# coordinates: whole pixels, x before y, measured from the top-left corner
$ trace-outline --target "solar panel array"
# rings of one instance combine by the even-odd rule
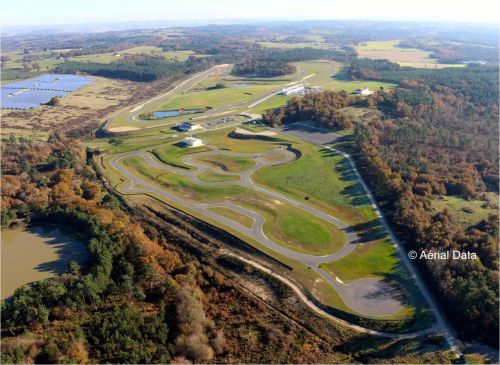
[[[91,78],[73,75],[59,75],[47,74],[38,77],[1,86],[1,108],[12,109],[30,109],[49,102],[52,97],[62,97],[90,83],[95,82]]]

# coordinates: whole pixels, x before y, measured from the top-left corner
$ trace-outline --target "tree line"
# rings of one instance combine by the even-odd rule
[[[494,46],[481,44],[475,44],[458,42],[454,42],[442,40],[437,42],[435,41],[432,42],[426,39],[408,39],[400,42],[398,46],[404,48],[416,48],[431,52],[430,57],[438,60],[438,62],[447,64],[473,62],[498,63],[498,55],[499,51],[498,46]]]
[[[148,56],[128,56],[121,60],[107,64],[92,62],[88,62],[70,61],[62,63],[55,68],[55,72],[60,73],[74,73],[83,72],[91,75],[142,82],[154,81],[163,78],[182,73],[190,73],[200,71],[211,65],[208,59],[191,57],[186,62],[169,61],[159,56],[152,57]]]
[[[343,109],[351,104],[351,100],[348,94],[344,92],[325,91],[321,92],[307,94],[303,97],[294,97],[287,102],[286,106],[275,109],[271,109],[264,112],[263,119],[264,123],[277,127],[281,125],[297,122],[314,122],[320,126],[332,129],[347,129],[352,127],[352,119]]]
[[[494,105],[498,103],[499,93],[498,81],[499,77],[499,70],[498,66],[489,66],[469,65],[465,67],[451,67],[440,69],[428,69],[408,67],[402,67],[397,64],[384,60],[357,59],[352,61],[347,72],[349,76],[354,79],[365,79],[380,80],[397,83],[410,80],[421,81],[434,92],[443,93],[443,88],[447,88],[452,89],[453,93],[459,93],[464,97],[469,98],[476,106],[481,105],[493,104]]]
[[[286,75],[295,73],[297,69],[295,66],[286,63],[282,61],[276,61],[261,59],[251,59],[235,64],[232,70],[232,74],[237,75],[245,76],[252,75],[262,77],[269,77]]]
[[[146,234],[141,226],[122,210],[117,199],[103,189],[91,162],[92,153],[85,151],[77,141],[53,134],[46,143],[35,143],[28,139],[11,137],[2,143],[2,224],[7,227],[21,220],[35,224],[45,222],[73,228],[87,246],[89,258],[85,265],[70,264],[66,274],[51,280],[43,280],[18,288],[10,299],[2,302],[2,363],[25,362],[46,363],[134,363],[207,362],[224,347],[223,333],[213,326],[202,305],[203,295],[198,286],[200,274],[197,267],[190,263],[183,263],[178,253],[163,246]],[[4,342],[29,332],[34,333],[38,340],[27,347],[21,342]]]
[[[364,98],[353,98],[344,93],[328,91],[292,98],[284,107],[264,112],[263,121],[274,126],[295,122],[310,123],[331,129],[348,128],[352,122],[345,112],[347,106],[379,109],[368,119],[355,123],[353,141],[349,144],[357,163],[389,220],[408,249],[442,251],[455,250],[475,252],[479,260],[417,261],[445,311],[462,338],[482,340],[492,345],[498,344],[498,213],[464,226],[456,223],[454,212],[449,209],[437,210],[432,203],[448,196],[468,200],[483,200],[485,206],[498,209],[498,202],[492,202],[488,195],[499,191],[498,122],[499,115],[498,96],[498,67],[467,67],[460,69],[427,70],[401,67],[388,61],[360,59],[353,61],[348,72],[354,79],[359,77],[392,81],[399,85],[393,90],[382,91]]]
[[[432,202],[447,196],[458,197],[466,201],[473,199],[484,200],[484,206],[498,207],[498,202],[491,202],[487,194],[498,193],[498,103],[491,96],[498,92],[498,79],[488,79],[498,71],[491,68],[476,68],[433,70],[404,69],[387,71],[384,62],[375,61],[369,70],[380,74],[382,78],[399,82],[399,87],[392,91],[377,94],[358,101],[364,107],[375,107],[384,113],[381,118],[375,118],[365,123],[355,125],[354,148],[357,162],[389,219],[408,249],[442,251],[455,250],[475,252],[480,260],[417,260],[446,313],[463,339],[480,339],[492,345],[498,344],[498,213],[466,226],[457,224],[452,209],[436,210]],[[366,60],[356,65],[367,65]]]

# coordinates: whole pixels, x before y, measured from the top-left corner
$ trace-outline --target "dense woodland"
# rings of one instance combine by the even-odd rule
[[[263,115],[263,119],[264,123],[277,127],[285,124],[303,121],[313,122],[323,127],[334,129],[347,129],[352,127],[352,121],[351,117],[341,110],[351,104],[351,100],[347,93],[343,92],[326,91],[319,93],[310,93],[301,98],[299,97],[294,97],[288,101],[286,106],[272,110],[267,110]]]
[[[232,70],[232,74],[237,75],[244,76],[253,75],[263,77],[269,77],[286,75],[295,73],[297,69],[295,66],[286,63],[282,61],[272,61],[268,60],[252,59],[239,63],[235,64]]]
[[[412,88],[416,91],[423,95],[430,90],[439,94],[445,94],[448,90],[454,94],[470,100],[476,108],[483,108],[491,103],[495,113],[499,97],[498,80],[499,70],[498,66],[484,66],[472,65],[462,68],[426,69],[406,67],[401,67],[397,64],[384,60],[357,59],[352,61],[350,67],[347,72],[350,77],[354,79],[364,79],[381,80],[398,83],[413,80],[422,84],[424,88]]]
[[[56,67],[55,72],[60,73],[76,73],[83,72],[91,75],[135,81],[146,82],[153,81],[181,73],[191,73],[204,70],[212,64],[208,59],[191,57],[186,62],[168,61],[161,57],[148,57],[140,55],[128,55],[121,60],[107,64],[103,63],[68,61]]]
[[[477,224],[467,227],[459,227],[451,222],[449,211],[435,212],[431,206],[432,200],[448,195],[467,199],[484,199],[486,205],[490,204],[483,194],[487,192],[498,193],[498,68],[476,67],[461,69],[379,71],[380,61],[368,71],[381,74],[383,79],[400,80],[400,86],[394,91],[379,93],[364,100],[365,106],[377,106],[386,116],[357,126],[355,133],[355,151],[364,172],[384,209],[409,249],[444,250],[454,249],[476,252],[480,261],[460,260],[441,261],[424,260],[420,263],[448,316],[464,338],[480,338],[495,346],[498,341],[498,215],[493,215]]]

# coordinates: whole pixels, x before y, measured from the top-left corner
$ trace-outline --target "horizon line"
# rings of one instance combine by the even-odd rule
[[[344,21],[348,22],[357,21],[386,22],[400,23],[402,22],[423,23],[446,24],[463,24],[472,25],[495,26],[500,28],[500,22],[472,20],[434,19],[418,19],[409,17],[396,19],[388,18],[371,18],[367,17],[351,18],[284,18],[261,17],[257,18],[225,18],[205,19],[201,18],[197,19],[152,19],[130,20],[100,21],[91,21],[79,23],[49,23],[8,25],[0,24],[0,29],[4,30],[16,28],[38,29],[43,28],[75,28],[96,25],[109,26],[121,24],[125,25],[134,23],[144,25],[147,23],[158,23],[169,22],[176,23],[166,27],[193,27],[207,25],[236,25],[241,24],[240,22],[256,24],[260,23],[281,22],[301,22]],[[224,22],[232,22],[225,24],[220,24]]]

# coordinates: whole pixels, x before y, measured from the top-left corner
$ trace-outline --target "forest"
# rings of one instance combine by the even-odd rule
[[[436,212],[432,207],[432,201],[449,195],[466,200],[473,199],[484,200],[484,205],[493,204],[485,196],[489,193],[498,193],[498,69],[487,67],[468,67],[463,69],[425,70],[402,69],[389,72],[383,62],[374,61],[368,70],[382,75],[383,79],[399,80],[399,87],[394,90],[376,94],[361,101],[362,105],[375,107],[384,112],[384,116],[355,126],[354,147],[355,156],[385,212],[408,248],[418,250],[456,250],[476,252],[480,259],[476,261],[451,260],[444,262],[429,260],[417,261],[420,267],[428,278],[442,306],[462,338],[479,338],[493,345],[498,344],[498,214],[493,214],[477,223],[464,227],[454,224],[449,210]],[[364,72],[362,68],[355,68],[354,72]]]
[[[351,117],[341,110],[351,104],[351,100],[347,93],[343,92],[325,91],[317,93],[310,93],[301,98],[294,97],[288,101],[286,106],[280,108],[267,110],[263,115],[263,121],[267,124],[276,127],[286,124],[302,121],[308,121],[316,123],[321,126],[332,129],[347,129],[352,127],[352,121]]]
[[[270,77],[286,75],[295,73],[297,69],[295,66],[286,63],[282,61],[276,61],[257,59],[252,59],[239,63],[235,64],[232,70],[232,74],[237,75],[246,75],[244,76],[253,75],[263,77]]]
[[[195,277],[199,274],[194,266],[183,265],[178,254],[161,246],[145,234],[141,226],[120,208],[119,201],[103,189],[91,164],[89,155],[76,140],[68,139],[60,135],[52,135],[47,143],[37,144],[23,138],[11,137],[2,147],[2,213],[4,226],[8,226],[20,217],[29,222],[48,222],[76,228],[87,244],[90,260],[83,268],[72,261],[68,272],[55,280],[43,281],[17,289],[12,299],[2,303],[2,338],[21,335],[27,331],[42,332],[53,323],[67,323],[59,328],[51,327],[45,343],[32,345],[29,349],[2,345],[2,362],[77,363],[100,362],[134,363],[169,362],[175,358],[188,358],[196,362],[210,360],[224,345],[223,333],[209,324],[201,303],[202,298]],[[146,297],[165,298],[154,305],[145,302]],[[167,310],[179,313],[173,322],[167,318]]]
[[[498,66],[488,66],[470,65],[460,68],[427,69],[408,67],[400,67],[399,65],[386,60],[372,60],[364,58],[352,61],[347,73],[352,79],[366,79],[381,80],[398,83],[412,80],[419,81],[429,89],[443,95],[448,88],[454,94],[459,94],[464,97],[470,99],[475,107],[483,107],[491,103],[495,111],[495,106],[498,105],[499,91],[498,87],[499,71]]]
[[[55,70],[56,73],[76,73],[81,72],[96,76],[101,76],[110,78],[123,79],[132,81],[147,82],[153,81],[180,73],[192,73],[204,70],[213,64],[208,59],[191,57],[186,62],[169,61],[159,56],[153,57],[138,55],[127,55],[121,60],[107,64],[103,63],[70,61],[65,62],[57,66]]]

